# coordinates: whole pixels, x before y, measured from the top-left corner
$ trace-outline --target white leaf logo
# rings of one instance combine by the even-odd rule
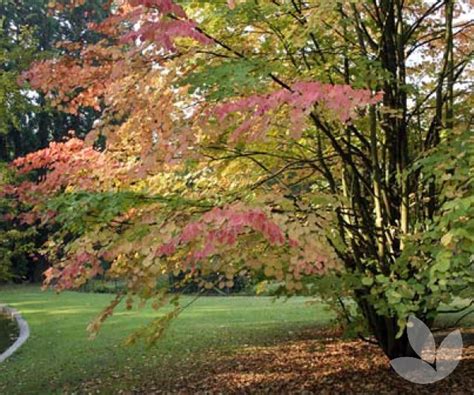
[[[433,335],[427,326],[420,320],[411,314],[407,326],[407,330],[409,342],[412,348],[420,358],[404,357],[394,359],[390,361],[392,367],[403,378],[411,382],[419,384],[430,384],[443,379],[453,372],[461,360],[463,347],[462,338],[460,331],[456,330],[450,333],[442,342],[437,351]],[[431,366],[435,363],[436,369]]]

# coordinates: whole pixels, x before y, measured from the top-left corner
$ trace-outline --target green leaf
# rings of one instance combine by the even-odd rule
[[[373,277],[363,277],[361,281],[363,285],[364,285],[368,287],[372,286],[374,282],[374,281]]]

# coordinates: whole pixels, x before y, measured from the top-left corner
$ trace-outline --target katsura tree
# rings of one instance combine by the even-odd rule
[[[66,40],[89,42],[96,42],[101,35],[87,29],[88,23],[102,21],[108,13],[107,0],[94,0],[73,9],[52,9],[48,0],[1,0],[0,6],[0,161],[7,161],[45,147],[52,141],[58,140],[67,135],[70,129],[75,129],[78,136],[89,130],[93,122],[99,116],[92,109],[84,108],[77,114],[64,113],[50,106],[42,92],[33,91],[17,84],[18,77],[24,70],[28,69],[33,61],[63,52],[55,47],[57,43]]]
[[[67,56],[39,62],[23,76],[33,88],[44,91],[57,106],[73,113],[84,107],[96,108],[104,114],[84,141],[74,138],[21,158],[13,163],[22,178],[35,171],[41,174],[40,182],[29,180],[5,187],[4,195],[16,198],[30,210],[15,220],[56,229],[43,249],[56,264],[46,274],[48,283],[60,289],[79,286],[99,273],[126,280],[128,288],[90,326],[94,331],[124,297],[130,306],[135,299],[151,300],[158,309],[167,299],[166,290],[156,287],[159,276],[182,273],[205,288],[230,286],[236,275],[246,273],[278,284],[280,294],[317,294],[338,306],[340,313],[360,335],[369,331],[389,358],[411,354],[406,333],[407,316],[414,314],[431,326],[442,305],[472,290],[473,276],[472,118],[471,105],[472,50],[468,39],[474,24],[467,18],[472,9],[469,2],[408,0],[347,1],[253,0],[214,1],[128,0],[112,3],[112,16],[90,27],[105,37],[94,45],[71,41],[63,46],[81,53],[80,58]],[[156,340],[168,322],[183,309],[173,296],[174,309],[137,334]],[[217,282],[207,282],[209,273],[217,276]]]
[[[101,37],[98,33],[87,29],[88,23],[101,21],[109,14],[106,0],[94,0],[73,9],[52,9],[48,0],[1,0],[0,5],[0,174],[0,179],[3,174],[3,163],[45,147],[51,142],[63,139],[72,128],[78,136],[82,136],[88,131],[99,114],[91,108],[84,107],[75,115],[50,106],[43,92],[31,90],[26,84],[17,84],[20,74],[31,66],[33,61],[63,54],[63,50],[56,47],[56,43],[66,40],[94,43]],[[41,281],[41,275],[48,263],[41,259],[34,263],[27,255],[32,246],[40,246],[48,236],[45,231],[35,232],[33,228],[23,225],[15,226],[10,219],[0,219],[0,264],[5,270],[0,279],[8,278],[14,281]],[[11,211],[7,200],[0,199],[0,212]],[[12,219],[16,216],[10,212]]]

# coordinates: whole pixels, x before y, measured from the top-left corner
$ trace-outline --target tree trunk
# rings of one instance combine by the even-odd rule
[[[380,316],[368,302],[360,296],[358,303],[368,323],[369,327],[377,342],[387,357],[391,360],[398,357],[417,356],[410,345],[406,329],[401,336],[397,337],[397,334],[399,330],[396,317]]]
[[[0,162],[3,161],[8,161],[9,159],[8,150],[7,139],[7,135],[2,133],[0,133]]]

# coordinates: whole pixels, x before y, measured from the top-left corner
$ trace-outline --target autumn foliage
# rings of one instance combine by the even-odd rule
[[[428,172],[423,158],[433,153],[433,163],[451,154],[437,148],[450,140],[441,131],[463,134],[466,110],[461,105],[454,123],[452,91],[443,96],[443,84],[454,90],[456,75],[445,72],[457,62],[466,73],[464,39],[468,25],[457,27],[458,51],[449,46],[434,24],[442,5],[430,6],[422,1],[324,5],[320,2],[270,2],[260,5],[247,1],[212,2],[157,0],[115,1],[110,18],[89,27],[103,37],[97,44],[63,42],[60,46],[81,56],[65,56],[37,62],[21,78],[32,88],[46,93],[54,106],[75,114],[79,108],[91,107],[103,114],[84,141],[73,138],[14,161],[11,165],[30,178],[9,187],[3,192],[30,207],[20,220],[54,229],[44,251],[55,265],[47,272],[47,282],[61,289],[79,286],[100,273],[127,281],[127,300],[157,298],[159,306],[166,293],[156,287],[158,277],[185,272],[185,281],[196,281],[204,288],[229,287],[237,274],[259,276],[278,284],[282,293],[321,293],[337,302],[342,314],[362,334],[365,326],[351,319],[342,297],[355,297],[360,313],[388,356],[401,355],[406,351],[405,317],[416,312],[431,321],[440,302],[449,300],[458,284],[466,285],[465,251],[453,255],[456,242],[437,252],[429,248],[430,240],[463,223],[457,212],[442,226],[439,215],[452,209],[443,205],[445,187],[438,174]],[[431,81],[437,86],[408,86],[421,71],[410,67],[402,56],[419,52],[432,60]],[[436,71],[432,46],[448,46],[444,70]],[[449,186],[462,199],[470,192],[460,182]],[[450,276],[442,264],[449,253],[457,274]],[[93,324],[93,329],[112,312],[116,302]],[[210,282],[208,274],[216,274],[219,280]],[[463,244],[462,233],[452,237]],[[455,173],[463,180],[467,173]]]

